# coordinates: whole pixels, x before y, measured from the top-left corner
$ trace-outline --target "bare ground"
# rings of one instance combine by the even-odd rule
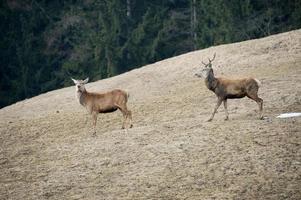
[[[126,132],[121,129],[121,113],[100,115],[97,127],[97,137],[92,137],[91,118],[75,99],[75,88],[71,87],[50,92],[15,104],[0,110],[0,199],[301,199],[301,118],[280,119],[274,118],[280,113],[293,111],[301,112],[301,30],[294,31],[261,39],[214,47],[193,52],[152,64],[116,77],[88,84],[87,89],[91,91],[100,91],[119,88],[128,90],[131,95],[129,105],[134,115],[134,128]],[[213,66],[217,76],[232,77],[241,77],[252,76],[258,78],[262,83],[259,94],[264,100],[265,120],[258,120],[257,104],[247,98],[229,101],[230,121],[224,121],[225,114],[222,106],[212,122],[206,122],[215,105],[216,99],[213,93],[206,89],[203,81],[193,76],[199,68],[201,60],[207,60],[214,52],[218,54]]]

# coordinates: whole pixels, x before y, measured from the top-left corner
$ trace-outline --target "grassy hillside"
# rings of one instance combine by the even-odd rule
[[[301,118],[287,119],[275,119],[278,114],[291,111],[301,111],[301,29],[265,38],[227,45],[223,45],[189,53],[149,65],[112,78],[87,84],[87,91],[101,91],[117,88],[125,89],[130,92],[129,106],[133,113],[134,128],[127,132],[120,130],[122,119],[120,111],[110,114],[100,115],[97,126],[97,137],[92,137],[92,120],[75,98],[75,88],[71,87],[46,93],[4,108],[0,110],[0,199],[301,199],[301,154],[300,147]],[[249,99],[232,100],[228,102],[230,121],[224,121],[224,112],[222,106],[212,122],[206,122],[216,103],[216,96],[205,87],[203,80],[197,78],[193,75],[201,66],[201,61],[211,57],[215,51],[217,56],[213,66],[217,76],[234,77],[254,76],[263,83],[258,95],[264,99],[265,120],[257,120],[257,104]]]

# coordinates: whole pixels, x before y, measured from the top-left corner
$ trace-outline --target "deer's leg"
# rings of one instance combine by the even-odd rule
[[[248,94],[247,96],[251,99],[255,101],[256,101],[257,105],[258,103],[259,111],[259,119],[263,119],[263,101],[262,99],[258,97],[257,93],[255,94]]]
[[[126,105],[123,106],[116,104],[116,107],[122,112],[123,116],[123,120],[122,129],[125,129],[126,127],[126,123],[128,116],[128,111]]]
[[[132,128],[133,127],[132,120],[132,112],[129,110],[127,108],[126,103],[124,107],[124,111],[126,114],[126,119],[129,119],[129,126],[130,124],[129,128]]]
[[[127,102],[122,102],[124,103],[116,104],[114,105],[122,112],[124,119],[123,126],[122,124],[122,129],[125,129],[126,122],[129,118],[129,122],[130,126],[128,127],[132,128],[133,127],[132,120],[132,114],[130,110],[128,110],[126,103]]]
[[[129,109],[128,111],[128,115],[130,122],[130,128],[134,127],[133,126],[132,121],[132,113]]]
[[[123,110],[122,109],[123,119],[122,129],[125,129],[126,127],[127,116],[127,112]]]
[[[92,112],[93,126],[94,130],[93,135],[96,135],[96,127],[97,117],[97,113],[96,112]]]
[[[132,128],[133,127],[132,120],[132,113],[129,109],[128,111],[126,107],[125,114],[126,112],[126,119],[124,120],[127,120],[128,118],[129,122],[129,128]]]
[[[263,119],[264,118],[263,115],[263,100],[262,99],[258,97],[256,101],[258,105],[259,109],[259,119]]]
[[[220,98],[218,98],[218,100],[213,112],[211,116],[207,121],[209,122],[212,121],[213,118],[217,110],[221,104],[223,100]]]
[[[225,120],[228,120],[229,118],[229,116],[227,108],[227,100],[226,98],[223,102],[226,116]]]

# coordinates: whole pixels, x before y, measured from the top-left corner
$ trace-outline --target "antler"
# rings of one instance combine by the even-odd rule
[[[215,58],[216,56],[216,54],[215,52],[212,60],[209,58],[208,59],[210,64]]]
[[[214,53],[214,55],[212,59],[208,58],[209,62],[208,64],[207,64],[202,61],[201,61],[204,66],[205,64],[205,67],[209,67],[207,66],[215,59],[216,55],[216,53]]]

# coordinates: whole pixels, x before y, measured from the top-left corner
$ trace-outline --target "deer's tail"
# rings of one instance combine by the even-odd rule
[[[130,95],[128,91],[125,91],[126,95],[126,100],[127,102],[130,96]]]
[[[262,84],[258,79],[254,78],[254,79],[257,83],[260,88]]]

